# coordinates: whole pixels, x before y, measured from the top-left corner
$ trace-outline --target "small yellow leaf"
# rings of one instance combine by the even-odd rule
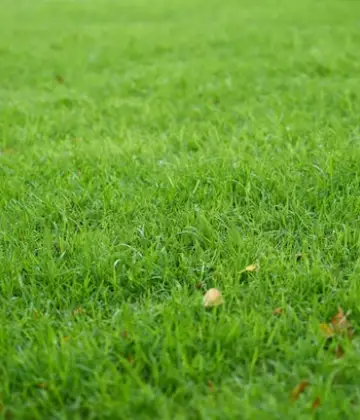
[[[70,341],[71,339],[71,337],[69,336],[63,336],[61,340],[63,344]]]
[[[86,311],[81,307],[77,307],[72,311],[72,315],[74,316],[78,316],[86,314]]]
[[[257,271],[257,266],[254,264],[250,264],[252,265],[247,265],[249,266],[245,267],[244,271],[247,272],[253,272]]]
[[[11,148],[7,148],[0,150],[0,155],[6,155],[13,154],[15,153],[15,149]]]
[[[215,307],[220,305],[224,303],[224,300],[221,293],[218,289],[214,288],[212,288],[208,290],[204,296],[203,301],[205,307]]]
[[[328,339],[333,337],[335,333],[334,332],[333,328],[328,324],[326,323],[322,323],[321,325],[320,323],[320,328],[321,332],[324,337],[324,338]]]

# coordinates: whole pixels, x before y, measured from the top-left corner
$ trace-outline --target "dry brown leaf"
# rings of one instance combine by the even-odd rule
[[[318,395],[314,400],[312,404],[312,408],[311,406],[312,410],[318,409],[317,408],[320,406],[321,402],[320,398]]]
[[[337,358],[342,358],[344,356],[345,352],[343,348],[340,344],[337,344],[334,351]]]
[[[127,339],[129,335],[127,330],[123,330],[121,334],[122,338]]]
[[[353,330],[349,322],[346,317],[346,315],[341,308],[339,308],[337,314],[335,314],[331,321],[331,323],[335,332],[339,334],[342,334],[350,338],[353,336]]]
[[[332,317],[331,322],[335,330],[342,330],[347,327],[348,320],[347,322],[346,316],[342,309],[343,308],[338,308],[338,312]]]
[[[283,312],[283,308],[281,307],[277,307],[279,308],[274,309],[272,313],[274,315],[281,315]]]
[[[204,282],[200,281],[196,283],[195,286],[196,289],[203,289],[205,286]]]
[[[215,307],[220,305],[224,303],[224,301],[223,297],[221,293],[218,289],[214,288],[212,288],[208,290],[204,296],[203,301],[205,307]]]
[[[298,399],[298,398],[310,384],[307,380],[303,380],[293,389],[291,395],[291,399],[294,401]]]
[[[324,338],[329,339],[333,337],[335,333],[334,334],[334,330],[329,324],[325,323],[321,323],[320,325],[320,329],[322,334],[324,337]]]

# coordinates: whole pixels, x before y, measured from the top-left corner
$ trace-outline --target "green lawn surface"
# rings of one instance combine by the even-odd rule
[[[91,0],[1,0],[0,15],[0,418],[11,419],[134,419],[205,420],[212,419],[357,419],[360,408],[360,219],[360,4],[355,0]],[[340,307],[354,330],[352,340],[340,331],[327,341],[322,333]],[[204,308],[203,297],[207,289],[219,288],[225,303],[211,311]],[[290,393],[302,380],[310,384],[297,398]],[[250,263],[257,266],[256,272],[241,272]],[[320,407],[310,409],[316,398]]]

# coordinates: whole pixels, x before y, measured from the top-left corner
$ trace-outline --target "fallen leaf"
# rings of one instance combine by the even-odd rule
[[[43,382],[41,383],[36,384],[36,387],[40,389],[47,390],[48,390],[49,386],[48,383]]]
[[[64,84],[64,80],[62,76],[60,75],[56,75],[55,78],[57,82],[57,83],[62,84]]]
[[[312,404],[312,408],[311,406],[312,410],[318,409],[317,408],[320,406],[321,402],[320,398],[318,395],[314,400]]]
[[[343,348],[340,344],[337,344],[334,351],[335,351],[335,354],[337,358],[342,358],[344,356],[345,352]]]
[[[215,388],[211,380],[208,380],[207,385],[210,392],[213,393],[215,392]]]
[[[8,407],[4,413],[4,416],[5,420],[13,420],[15,417],[13,410],[12,412]]]
[[[205,286],[204,282],[200,281],[199,282],[195,284],[195,288],[198,289],[203,289]]]
[[[320,323],[320,328],[321,332],[324,337],[324,338],[329,339],[333,337],[335,335],[334,330],[330,325],[326,323],[322,323],[321,325]]]
[[[291,399],[294,401],[298,399],[298,398],[310,384],[307,380],[303,380],[294,388],[291,394]]]
[[[347,319],[345,314],[341,308],[339,308],[337,314],[332,318],[331,323],[335,333],[342,334],[350,338],[353,336],[353,330],[348,320]]]
[[[64,336],[64,338],[63,336],[61,340],[63,344],[64,343],[65,343],[71,340],[71,337],[69,336]]]
[[[2,150],[0,150],[0,155],[8,155],[13,154],[15,153],[15,149],[11,148],[5,148]]]
[[[128,364],[129,363],[131,365],[133,365],[135,361],[134,357],[130,355],[127,357]]]
[[[127,330],[123,330],[121,334],[122,338],[127,339],[129,335]]]
[[[86,312],[82,307],[78,307],[76,308],[72,311],[72,315],[75,316],[83,315],[87,313]]]
[[[283,308],[281,307],[277,307],[279,308],[274,309],[272,313],[274,315],[281,315],[283,312]]]
[[[254,264],[250,264],[252,265],[247,265],[249,266],[245,267],[244,271],[247,272],[253,272],[257,271],[257,266]]]
[[[212,288],[208,290],[204,296],[203,301],[205,307],[215,307],[220,305],[224,303],[224,300],[221,293],[218,289],[214,288]]]

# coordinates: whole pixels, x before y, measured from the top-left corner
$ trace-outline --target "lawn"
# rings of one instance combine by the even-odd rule
[[[2,0],[0,20],[0,419],[174,419],[355,419],[360,411],[360,202],[360,3],[354,0],[168,0]],[[224,302],[219,306],[205,309],[202,296],[212,287],[221,291]],[[243,272],[251,264],[257,269]],[[340,307],[345,314],[336,317]]]

